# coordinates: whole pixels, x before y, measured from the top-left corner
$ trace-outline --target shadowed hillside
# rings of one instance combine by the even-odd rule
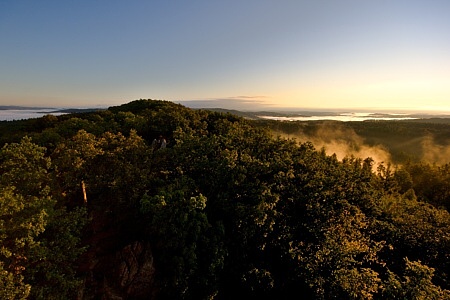
[[[450,168],[445,160],[436,165],[428,162],[440,157],[432,151],[410,150],[417,145],[438,147],[436,153],[447,150],[448,125],[422,122],[366,122],[354,124],[328,122],[296,123],[248,120],[233,114],[191,109],[167,101],[138,100],[106,110],[0,123],[1,140],[0,223],[0,299],[230,299],[234,298],[287,299],[297,294],[306,299],[449,299],[450,241]],[[153,141],[165,138],[164,146]],[[342,151],[333,155],[332,146]],[[402,162],[395,166],[388,162]]]

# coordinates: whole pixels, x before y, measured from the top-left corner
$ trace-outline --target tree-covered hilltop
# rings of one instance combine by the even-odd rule
[[[0,299],[225,299],[236,298],[285,299],[294,295],[307,299],[450,299],[450,218],[448,209],[450,186],[448,165],[431,165],[425,162],[411,160],[397,169],[388,164],[375,165],[373,159],[348,156],[342,159],[314,147],[312,143],[274,136],[273,131],[254,121],[223,113],[191,109],[166,101],[138,100],[102,111],[1,123],[0,180]],[[166,148],[155,147],[153,141],[161,136],[167,140]]]

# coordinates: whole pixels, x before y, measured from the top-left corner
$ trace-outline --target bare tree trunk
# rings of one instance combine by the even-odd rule
[[[86,189],[85,183],[82,179],[81,184],[82,190],[84,199],[84,203],[86,206],[87,202],[87,198]]]

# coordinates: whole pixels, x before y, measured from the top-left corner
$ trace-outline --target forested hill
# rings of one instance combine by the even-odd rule
[[[0,123],[0,173],[0,299],[287,299],[293,296],[305,299],[450,299],[450,217],[448,212],[450,197],[450,166],[446,164],[431,164],[418,158],[406,160],[400,165],[375,164],[374,159],[328,155],[325,149],[315,148],[311,142],[287,138],[273,127],[229,114],[187,108],[167,101],[139,100],[107,110]],[[167,141],[165,147],[152,142],[161,136]]]

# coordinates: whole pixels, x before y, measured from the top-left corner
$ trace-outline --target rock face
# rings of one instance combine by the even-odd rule
[[[107,255],[91,261],[89,275],[85,283],[83,295],[79,295],[79,299],[140,299],[156,299],[154,280],[155,269],[153,263],[153,258],[150,245],[135,241],[131,244],[127,245],[120,250],[113,254]]]
[[[105,296],[111,295],[110,299],[123,299],[118,295],[124,295],[126,299],[149,299],[153,290],[154,275],[155,271],[153,264],[153,257],[149,245],[144,245],[138,242],[134,242],[134,243],[125,247],[115,255],[110,275],[106,273],[105,280]]]
[[[84,283],[77,300],[106,299],[157,299],[156,291],[154,259],[151,246],[148,242],[137,241],[133,239],[132,235],[135,229],[129,226],[116,226],[117,220],[113,218],[109,217],[107,213],[95,211],[92,215],[92,222],[89,229],[86,233],[87,238],[83,243],[89,248],[80,260],[79,269],[79,273],[84,279]]]

